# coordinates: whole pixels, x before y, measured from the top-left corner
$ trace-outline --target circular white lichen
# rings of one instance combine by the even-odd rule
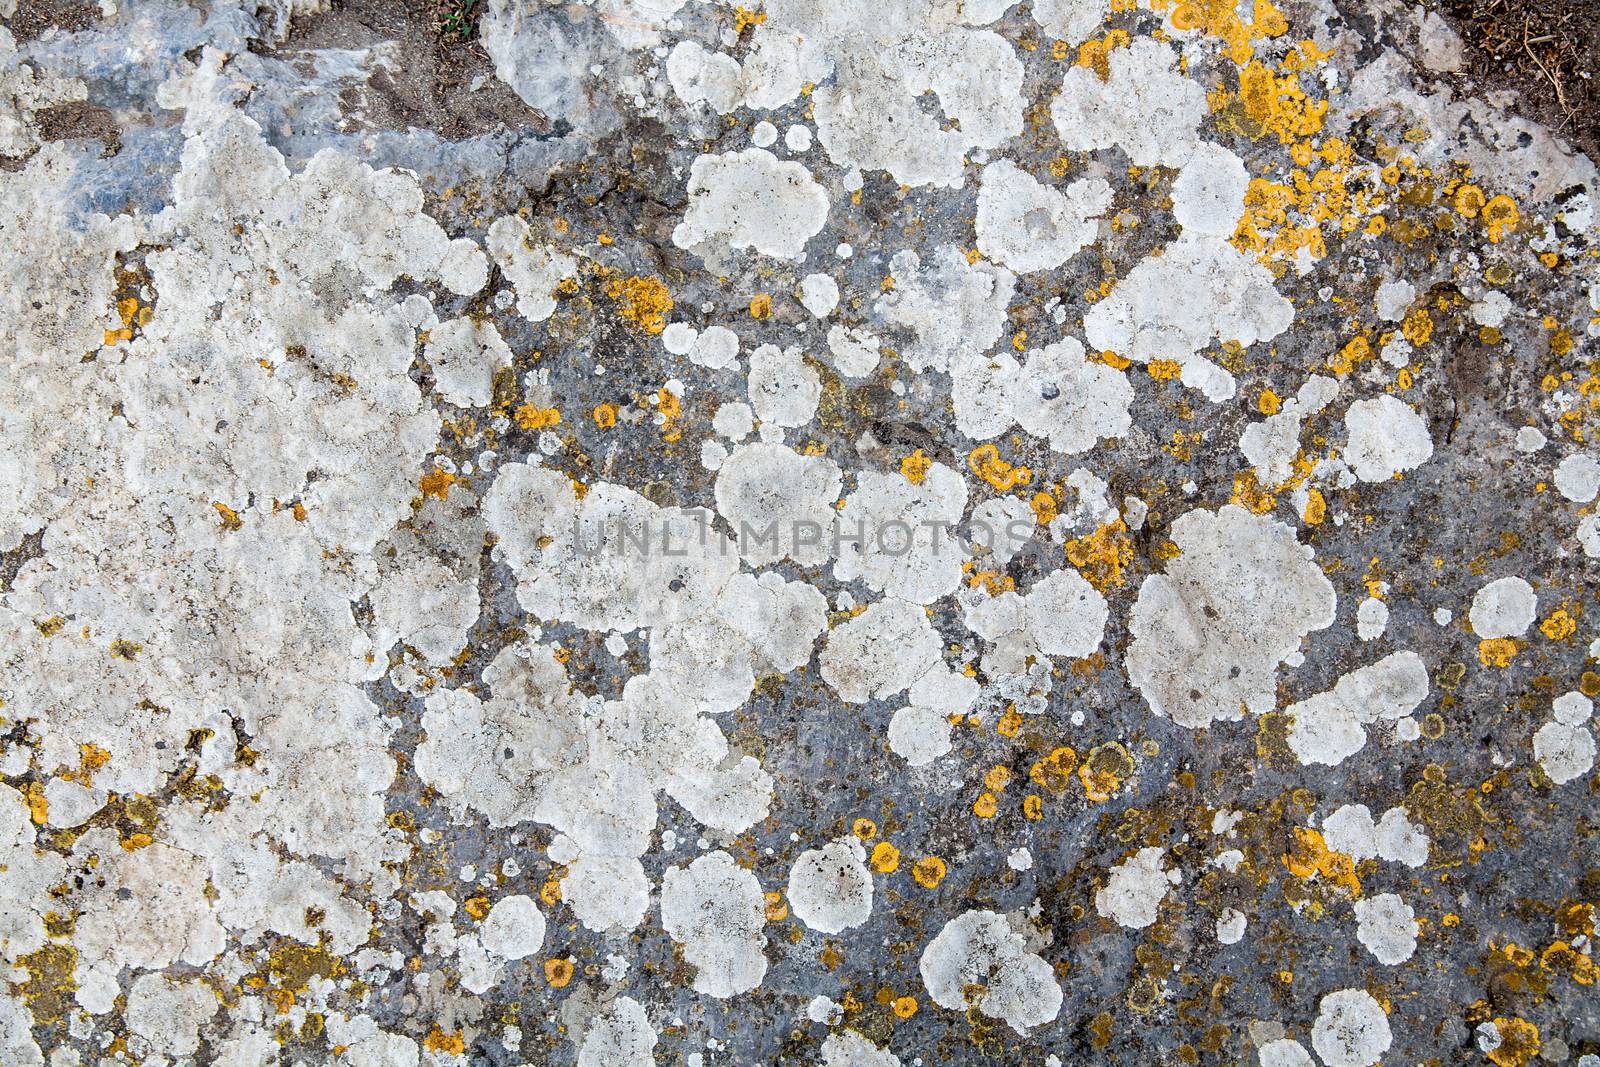
[[[752,250],[776,258],[795,260],[803,258],[806,242],[823,228],[829,207],[827,195],[802,164],[782,161],[763,148],[750,148],[739,152],[697,156],[691,165],[687,189],[688,207],[672,238],[678,247],[705,254],[721,247]]]
[[[1418,929],[1413,909],[1396,894],[1386,893],[1356,901],[1354,911],[1358,925],[1357,938],[1381,963],[1395,965],[1409,960],[1415,951]]]
[[[822,848],[806,850],[797,859],[791,869],[786,894],[794,914],[809,927],[824,933],[835,933],[865,923],[871,914],[873,895],[871,875],[866,865],[866,854],[861,842],[853,835],[829,843]]]
[[[1348,440],[1345,457],[1357,477],[1366,482],[1385,482],[1397,473],[1419,467],[1433,455],[1433,445],[1425,421],[1413,408],[1397,398],[1388,394],[1372,399],[1355,401],[1346,411],[1345,418]]]
[[[1481,587],[1475,594],[1470,607],[1469,618],[1473,633],[1481,639],[1509,638],[1523,635],[1534,621],[1537,609],[1537,596],[1530,583],[1521,577],[1509,576],[1492,581]]]
[[[1336,597],[1332,585],[1316,565],[1312,548],[1299,544],[1291,527],[1231,504],[1215,512],[1195,509],[1173,522],[1170,535],[1182,553],[1169,563],[1165,573],[1149,576],[1142,585],[1128,624],[1133,638],[1125,658],[1129,677],[1154,711],[1190,728],[1269,711],[1276,707],[1276,671],[1281,662],[1297,650],[1304,635],[1332,624]]]
[[[1364,990],[1344,989],[1325,995],[1319,1003],[1319,1011],[1312,1030],[1312,1046],[1327,1067],[1372,1067],[1392,1044],[1392,1035],[1386,1014],[1377,1000]]]
[[[1057,1018],[1064,997],[1049,964],[1028,948],[1027,938],[1012,928],[1006,917],[988,910],[970,910],[949,921],[924,949],[918,966],[931,1000],[943,1008],[964,1011],[970,1004],[991,1017],[1004,1019],[1018,1034]]]

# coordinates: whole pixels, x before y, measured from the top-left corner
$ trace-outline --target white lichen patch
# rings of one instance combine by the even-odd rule
[[[1360,751],[1367,739],[1366,726],[1381,720],[1397,720],[1409,715],[1429,694],[1428,668],[1414,652],[1400,652],[1343,675],[1332,689],[1286,707],[1285,714],[1293,719],[1287,740],[1290,748],[1302,763],[1336,765]]]
[[[1126,671],[1153,711],[1189,728],[1271,711],[1275,705],[1276,672],[1280,664],[1298,649],[1304,635],[1329,626],[1334,618],[1335,590],[1313,561],[1313,549],[1298,543],[1291,527],[1230,504],[1216,512],[1191,510],[1173,523],[1171,536],[1181,553],[1162,574],[1151,575],[1142,584],[1128,624],[1132,638],[1126,657]]]
[[[577,259],[558,250],[549,242],[538,239],[525,221],[516,216],[506,216],[495,221],[488,230],[486,245],[497,266],[515,289],[517,311],[530,322],[540,322],[549,318],[556,308],[555,291],[562,280],[573,275],[577,268]]]
[[[811,928],[823,933],[836,933],[865,923],[872,912],[873,892],[871,875],[866,865],[866,854],[859,839],[849,835],[817,849],[810,849],[801,854],[790,871],[786,895],[794,915]]]
[[[1422,829],[1411,821],[1405,809],[1398,807],[1390,808],[1375,822],[1367,806],[1360,804],[1346,804],[1324,819],[1323,834],[1328,847],[1348,855],[1356,862],[1378,858],[1416,868],[1428,861],[1429,841]]]
[[[780,259],[803,259],[806,243],[821,229],[829,210],[828,196],[802,164],[780,160],[762,148],[752,148],[739,152],[699,156],[692,165],[687,189],[688,209],[672,235],[675,245],[713,258],[729,249],[750,250]]]
[[[1380,962],[1391,966],[1400,964],[1411,958],[1416,949],[1418,927],[1413,909],[1397,894],[1385,893],[1354,902],[1354,912],[1358,923],[1357,939]]]
[[[755,875],[739,867],[726,852],[718,851],[700,856],[686,867],[668,867],[663,880],[661,894],[661,923],[669,935],[683,947],[684,959],[696,968],[693,984],[697,992],[724,999],[757,987],[766,971],[764,899]]]
[[[1186,163],[1199,143],[1196,130],[1206,110],[1205,94],[1200,85],[1175,70],[1178,55],[1165,44],[1141,36],[1128,47],[1111,50],[1108,55],[1109,77],[1105,82],[1088,66],[1074,66],[1067,71],[1061,90],[1050,105],[1050,114],[1063,145],[1072,150],[1083,151],[1117,146],[1138,166],[1165,165],[1179,167]]]
[[[902,1061],[886,1048],[880,1048],[854,1030],[842,1030],[827,1037],[821,1046],[822,1067],[901,1067]]]
[[[1295,317],[1292,305],[1276,291],[1271,274],[1259,263],[1247,257],[1222,238],[1184,235],[1157,255],[1143,260],[1084,316],[1084,329],[1091,347],[1110,351],[1143,364],[1162,358],[1178,362],[1182,381],[1215,402],[1233,397],[1237,386],[1233,375],[1200,353],[1214,341],[1232,341],[1246,347],[1273,339],[1286,330]]]
[[[1165,850],[1147,846],[1110,869],[1108,881],[1096,894],[1095,905],[1099,914],[1129,929],[1142,929],[1155,923],[1160,905],[1175,883],[1177,872],[1164,869]]]
[[[931,1000],[942,1008],[963,1011],[972,1006],[990,1017],[1002,1019],[1019,1034],[1057,1018],[1064,997],[1049,964],[1029,948],[1029,937],[1015,929],[1007,917],[988,910],[970,910],[949,921],[923,950],[918,968]]]
[[[1312,1047],[1327,1067],[1373,1067],[1392,1044],[1392,1033],[1385,1010],[1371,994],[1359,989],[1342,989],[1322,997],[1312,1031]]]
[[[1473,634],[1483,639],[1511,638],[1523,635],[1533,623],[1537,609],[1537,596],[1532,586],[1524,578],[1513,576],[1494,580],[1480,587],[1472,599],[1469,614]]]
[[[1059,191],[1044,184],[1008,160],[999,160],[983,168],[977,202],[976,232],[978,249],[986,256],[1021,274],[1058,267],[1095,239],[1098,229],[1097,218],[1105,212],[1111,202],[1111,189],[1103,178],[1090,178],[1076,181]]]
[[[1427,461],[1433,454],[1433,444],[1424,420],[1413,408],[1394,396],[1385,395],[1373,399],[1356,401],[1347,409],[1344,418],[1347,433],[1346,460],[1358,478],[1368,482],[1386,481],[1401,472],[1414,469]]]

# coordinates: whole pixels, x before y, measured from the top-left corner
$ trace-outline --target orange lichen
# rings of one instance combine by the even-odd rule
[[[1064,546],[1067,558],[1095,588],[1103,593],[1121,583],[1123,570],[1134,558],[1134,546],[1126,524],[1119,518],[1097,528],[1093,534],[1071,540]]]
[[[437,1052],[455,1055],[464,1054],[465,1044],[460,1032],[445,1032],[436,1025],[425,1038],[423,1044],[424,1049],[430,1052]]]
[[[597,426],[602,429],[608,429],[616,425],[618,410],[615,404],[608,403],[602,403],[592,409],[592,417]]]
[[[1484,205],[1481,214],[1487,227],[1489,239],[1493,243],[1497,243],[1507,234],[1515,230],[1519,224],[1520,216],[1515,202],[1508,196],[1502,194],[1489,199]]]
[[[908,1019],[915,1015],[918,1009],[918,1001],[913,997],[908,995],[895,998],[891,1003],[890,1007],[895,1016],[901,1019]]]
[[[913,865],[913,878],[917,883],[925,888],[931,889],[937,887],[947,875],[948,868],[944,860],[936,856],[928,856],[920,859]]]
[[[666,325],[666,316],[673,308],[674,302],[665,284],[655,277],[631,276],[624,279],[613,279],[607,285],[607,295],[619,303],[618,311],[621,316],[649,334],[660,334]]]
[[[528,402],[515,409],[513,417],[518,427],[524,430],[540,430],[549,429],[559,425],[561,418],[560,412],[554,407],[542,408]]]
[[[749,305],[749,314],[758,321],[763,321],[770,318],[772,311],[772,299],[770,294],[760,293],[752,298]]]
[[[574,966],[572,960],[565,958],[555,958],[544,961],[543,970],[547,983],[553,988],[564,988],[571,981],[574,971]]]
[[[925,481],[926,475],[932,465],[933,460],[925,455],[919,447],[911,454],[903,458],[900,465],[900,471],[905,478],[914,485],[921,485]]]
[[[1489,1060],[1498,1067],[1523,1067],[1539,1054],[1542,1047],[1538,1027],[1533,1023],[1519,1017],[1496,1017],[1491,1021],[1500,1036],[1500,1044],[1486,1053]]]
[[[434,497],[441,500],[447,499],[451,487],[456,480],[455,475],[436,467],[420,478],[419,489],[424,497]]]
[[[900,852],[897,847],[886,841],[882,841],[875,845],[870,856],[869,863],[874,872],[885,874],[892,873],[898,869],[900,856]]]
[[[212,506],[216,511],[220,520],[220,524],[223,529],[231,532],[240,529],[243,525],[243,520],[234,509],[221,502],[214,502]]]
[[[786,919],[789,913],[788,905],[780,892],[771,891],[764,893],[764,916],[767,921],[777,922]]]
[[[1509,638],[1493,638],[1480,641],[1478,653],[1480,661],[1484,666],[1494,668],[1504,668],[1509,666],[1518,652],[1516,640]]]
[[[1355,863],[1349,855],[1331,849],[1320,832],[1312,828],[1294,827],[1294,849],[1281,857],[1285,867],[1296,877],[1307,879],[1318,876],[1343,890],[1353,897],[1361,894],[1361,884],[1355,870]]]
[[[1077,755],[1074,749],[1065,746],[1055,748],[1048,756],[1034,763],[1030,769],[1029,775],[1032,781],[1050,791],[1058,794],[1066,791],[1072,780],[1072,776],[1078,765]]]
[[[1014,466],[1000,458],[998,446],[991,443],[976,447],[969,455],[969,466],[972,471],[998,491],[1007,491],[1019,485],[1030,484],[1033,472],[1025,466]]]

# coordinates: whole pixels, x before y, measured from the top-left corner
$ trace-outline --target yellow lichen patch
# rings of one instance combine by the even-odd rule
[[[1577,984],[1588,986],[1595,984],[1600,971],[1592,957],[1578,951],[1568,941],[1556,940],[1542,952],[1539,959],[1541,969],[1549,974],[1564,974]]]
[[[1468,183],[1458,187],[1452,197],[1452,206],[1462,216],[1469,219],[1475,219],[1486,204],[1486,198],[1481,188],[1477,185]]]
[[[1152,0],[1151,9],[1157,11],[1170,8],[1168,18],[1172,28],[1179,31],[1196,30],[1221,39],[1228,45],[1230,58],[1237,64],[1248,63],[1254,54],[1254,40],[1280,36],[1288,31],[1288,23],[1280,10],[1267,0],[1254,0],[1250,23],[1245,22],[1239,11],[1240,5],[1224,0]]]
[[[1110,52],[1118,48],[1127,47],[1130,43],[1130,38],[1126,30],[1116,29],[1106,34],[1103,38],[1089,40],[1080,45],[1074,65],[1092,70],[1102,82],[1108,81],[1110,76],[1109,57]],[[1066,51],[1064,47],[1056,58],[1065,58]]]
[[[1086,756],[1082,766],[1078,767],[1078,776],[1089,801],[1097,803],[1109,800],[1133,772],[1134,766],[1132,755],[1122,745],[1115,742],[1109,742],[1093,748]]]
[[[903,458],[900,465],[900,472],[906,479],[914,485],[922,485],[933,461],[923,453],[922,449],[918,448],[911,454]]]
[[[1121,583],[1123,570],[1133,560],[1134,548],[1132,539],[1123,520],[1119,518],[1099,527],[1093,534],[1071,540],[1064,546],[1067,558],[1097,590],[1103,593]]]
[[[1006,767],[1002,765],[995,765],[985,774],[984,783],[988,790],[1002,793],[1012,778],[1012,772]]]
[[[1043,818],[1042,798],[1036,794],[1029,794],[1024,798],[1023,807],[1024,817],[1030,821],[1037,821]]]
[[[619,303],[618,312],[624,318],[649,334],[660,334],[666,325],[666,316],[673,308],[674,302],[665,284],[655,277],[632,276],[610,280],[607,287],[607,295]]]
[[[1015,579],[998,571],[986,570],[979,570],[973,561],[967,561],[963,566],[963,570],[967,575],[967,585],[971,588],[982,588],[991,596],[997,596],[1003,593],[1015,591]]]
[[[513,417],[518,427],[524,430],[545,430],[559,425],[561,418],[560,412],[554,407],[540,407],[530,403],[517,406]]]
[[[862,841],[867,841],[876,837],[878,830],[876,823],[868,818],[856,818],[852,825],[852,833]]]
[[[1498,1067],[1525,1067],[1541,1050],[1540,1034],[1536,1025],[1519,1017],[1495,1017],[1492,1022],[1500,1037],[1499,1045],[1486,1053],[1488,1059]]]
[[[925,888],[931,889],[937,887],[947,875],[948,868],[944,860],[936,856],[928,856],[920,859],[913,865],[912,873],[915,881]]]
[[[1402,335],[1414,346],[1426,345],[1431,338],[1434,326],[1431,316],[1427,309],[1419,307],[1407,313],[1402,322]]]
[[[48,821],[48,801],[42,784],[38,782],[30,782],[26,787],[24,794],[25,801],[30,813],[31,821],[38,825],[45,825]]]
[[[1562,607],[1557,609],[1541,622],[1539,628],[1546,638],[1553,641],[1562,641],[1568,639],[1576,632],[1577,624],[1571,614],[1566,608]]]
[[[892,873],[898,869],[900,857],[900,852],[897,847],[886,841],[881,841],[874,846],[870,856],[869,863],[873,871],[883,874]]]
[[[1326,501],[1322,493],[1317,488],[1312,488],[1307,491],[1306,503],[1302,515],[1303,520],[1309,525],[1320,525],[1326,518]]]
[[[543,970],[547,983],[553,988],[564,988],[571,981],[574,971],[574,966],[572,960],[565,958],[554,958],[544,961]]]
[[[735,30],[737,34],[742,34],[746,29],[763,24],[767,19],[767,14],[761,11],[748,9],[738,5],[735,9],[735,17],[736,23]]]
[[[61,1021],[72,1007],[73,995],[77,989],[75,977],[78,956],[76,950],[69,944],[47,944],[37,951],[17,958],[17,966],[28,975],[19,988],[22,999],[29,1009],[37,1026],[51,1026]]]
[[[475,896],[466,900],[463,905],[464,909],[473,920],[481,922],[488,914],[490,910],[490,904],[486,896]]]
[[[1034,763],[1030,769],[1029,776],[1032,781],[1053,793],[1060,794],[1070,786],[1073,774],[1078,765],[1077,755],[1073,748],[1063,746],[1055,749],[1046,757]]]
[[[135,659],[143,647],[141,644],[124,639],[118,638],[111,642],[109,650],[112,657],[131,661]]]
[[[992,793],[983,791],[973,805],[973,811],[980,819],[988,819],[994,817],[998,809],[998,798]]]
[[[1510,197],[1502,194],[1489,199],[1483,207],[1481,214],[1487,227],[1489,239],[1493,243],[1498,243],[1503,237],[1517,228],[1520,218],[1516,204]]]
[[[465,1050],[465,1044],[460,1032],[445,1032],[436,1025],[425,1038],[423,1044],[424,1049],[430,1052],[437,1052],[460,1056]]]
[[[1019,732],[1023,720],[1021,713],[1016,710],[1015,705],[1008,705],[1007,710],[1001,715],[996,724],[996,732],[1005,737],[1015,737]]]
[[[764,916],[767,921],[777,922],[786,919],[789,913],[788,906],[781,893],[776,891],[769,891],[764,894]]]
[[[1327,361],[1330,372],[1341,377],[1348,375],[1360,364],[1371,359],[1375,354],[1372,349],[1370,341],[1367,335],[1361,333],[1347,342]]]
[[[618,410],[615,404],[603,403],[592,409],[592,417],[597,426],[602,429],[608,429],[616,425]]]
[[[1039,525],[1047,525],[1055,519],[1058,513],[1058,506],[1055,498],[1045,491],[1040,491],[1032,496],[1029,501],[1030,507],[1034,512],[1036,520]]]
[[[541,887],[539,893],[541,901],[548,906],[555,906],[562,898],[561,882],[559,877],[552,873],[551,877],[546,880]]]
[[[770,318],[772,311],[772,299],[770,294],[761,293],[754,296],[749,303],[749,314],[758,321],[763,321]]]
[[[1309,97],[1302,87],[1298,73],[1277,74],[1260,62],[1252,61],[1240,71],[1238,98],[1245,113],[1263,133],[1274,133],[1282,144],[1288,144],[1298,139],[1310,137],[1320,131],[1328,106],[1327,101]]]
[[[454,475],[436,467],[421,477],[419,487],[424,497],[434,497],[441,500],[447,499],[450,488],[456,479]]]
[[[683,411],[681,398],[670,389],[664,387],[656,393],[656,407],[662,419],[661,427],[663,440],[670,441],[680,440],[682,433],[681,420]]]
[[[1151,378],[1160,381],[1168,381],[1181,379],[1182,366],[1178,361],[1165,359],[1154,359],[1147,364],[1147,371]]]
[[[1329,848],[1320,832],[1312,828],[1294,827],[1294,850],[1281,856],[1285,868],[1296,877],[1307,879],[1317,876],[1344,890],[1352,897],[1361,895],[1361,885],[1355,870],[1355,864],[1350,856]]]
[[[1278,413],[1281,406],[1281,399],[1274,391],[1269,388],[1263,390],[1257,400],[1257,409],[1262,415],[1270,416]]]
[[[1256,514],[1262,514],[1272,510],[1276,504],[1276,498],[1260,486],[1252,469],[1248,469],[1235,475],[1231,503],[1245,508]]]
[[[908,1019],[915,1015],[918,1009],[918,1001],[913,997],[908,995],[895,998],[890,1005],[893,1014],[900,1019]]]
[[[220,524],[223,529],[231,532],[242,528],[243,521],[234,509],[221,502],[213,502],[213,507],[219,516]]]
[[[998,491],[1007,491],[1019,485],[1029,484],[1032,479],[1032,471],[1024,466],[1014,466],[1002,459],[997,445],[990,443],[975,448],[969,455],[969,466],[972,471]]]
[[[1504,668],[1509,666],[1518,652],[1516,640],[1509,638],[1493,638],[1480,641],[1478,653],[1480,661],[1485,667]]]

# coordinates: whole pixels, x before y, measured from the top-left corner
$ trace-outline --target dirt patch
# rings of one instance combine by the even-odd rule
[[[299,51],[323,48],[365,49],[388,41],[399,41],[402,60],[394,70],[382,69],[369,80],[366,98],[367,120],[377,126],[396,129],[425,128],[454,141],[504,128],[550,132],[550,119],[528,106],[494,75],[493,64],[475,39],[475,5],[457,1],[445,4],[369,2],[336,4],[330,11],[293,21],[288,41],[263,53],[290,60]]]
[[[1600,37],[1594,25],[1600,14],[1598,0],[1438,0],[1430,6],[1447,18],[1465,43],[1468,71],[1484,89],[1512,89],[1519,94],[1518,112],[1549,127],[1595,160],[1600,160]]]
[[[18,45],[39,38],[53,25],[67,32],[76,32],[87,28],[100,20],[101,16],[98,4],[94,2],[65,2],[61,0],[21,0],[14,15],[6,23]]]
[[[36,118],[41,138],[46,141],[57,141],[78,138],[95,138],[102,142],[106,155],[114,155],[120,147],[120,130],[111,112],[104,107],[79,101],[47,108],[37,113]]]

